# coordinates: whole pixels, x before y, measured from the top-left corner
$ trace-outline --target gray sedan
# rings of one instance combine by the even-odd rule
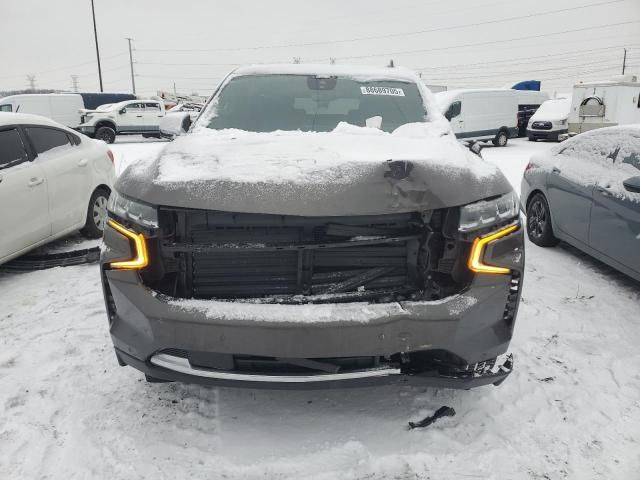
[[[527,216],[527,232],[531,242],[544,247],[553,246],[563,240],[618,270],[640,281],[640,125],[604,128],[578,135],[542,155],[533,156],[526,169],[522,180],[521,205]]]

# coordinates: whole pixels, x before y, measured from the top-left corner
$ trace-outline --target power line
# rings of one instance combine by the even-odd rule
[[[635,24],[640,23],[640,20],[633,20],[631,21],[621,22],[602,25],[585,27],[581,28],[541,34],[499,40],[480,42],[451,46],[430,48],[426,49],[406,50],[388,52],[376,54],[356,55],[340,57],[335,57],[338,59],[356,59],[393,56],[420,53],[449,50],[460,48],[464,48],[485,45],[493,45],[508,42],[540,38],[571,33],[589,31],[616,26]],[[319,58],[313,61],[321,61]]]
[[[622,44],[618,45],[598,48],[594,49],[582,50],[561,53],[557,53],[535,56],[527,56],[527,61],[520,61],[524,58],[520,56],[516,58],[491,61],[487,61],[474,63],[454,64],[450,65],[423,67],[418,67],[414,69],[428,74],[427,70],[436,70],[466,67],[484,67],[488,65],[504,64],[507,65],[530,65],[532,60],[540,59],[544,59],[552,57],[561,61],[569,59],[574,59],[574,57],[582,57],[592,53],[604,50],[611,50],[628,46],[640,46],[640,44]],[[601,52],[601,54],[608,52]]]
[[[479,26],[489,25],[550,15],[567,12],[573,12],[577,10],[623,2],[628,0],[609,0],[601,2],[553,10],[542,12],[479,22],[460,25],[442,27],[408,32],[343,39],[301,43],[295,43],[272,45],[263,45],[248,47],[220,48],[214,49],[178,49],[174,50],[170,49],[142,49],[139,51],[175,52],[186,51],[217,52],[230,51],[257,50],[325,45],[392,38],[404,37],[422,34],[446,31]]]
[[[533,72],[544,72],[562,70],[567,70],[572,68],[596,66],[603,63],[604,59],[600,61],[575,64],[567,64],[553,67],[530,69],[523,69],[512,71],[497,71],[493,73],[483,74],[476,74],[469,76],[462,76],[432,77],[428,77],[430,80],[433,79],[437,80],[442,79],[449,78],[453,80],[465,78],[488,78],[497,77],[505,75],[526,74]],[[610,57],[607,61],[613,61]]]

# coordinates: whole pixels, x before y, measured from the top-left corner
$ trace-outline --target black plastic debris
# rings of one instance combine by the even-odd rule
[[[437,420],[443,417],[450,417],[455,416],[456,412],[452,407],[442,406],[431,416],[427,417],[422,420],[418,422],[409,422],[408,425],[409,430],[417,428],[422,428],[430,426],[432,424]]]
[[[47,254],[43,255],[29,255],[23,256],[2,265],[1,269],[6,271],[21,272],[40,270],[51,268],[85,264],[98,262],[100,257],[100,247],[93,247],[93,248],[77,250],[69,252]]]

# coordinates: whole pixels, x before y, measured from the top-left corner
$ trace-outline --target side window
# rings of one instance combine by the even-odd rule
[[[26,130],[29,137],[38,155],[48,152],[54,149],[61,150],[73,147],[66,132],[54,128],[38,127],[27,127]]]
[[[28,155],[25,146],[17,129],[13,128],[14,129],[2,130],[0,132],[0,169],[4,169],[28,160]]]
[[[12,112],[12,105],[10,104],[2,104],[4,105],[0,105],[0,112]]]
[[[160,111],[160,105],[157,103],[153,103],[149,102],[144,104],[145,106],[145,110],[149,113],[155,113]]]
[[[144,110],[144,105],[141,103],[133,103],[125,106],[127,112],[130,113],[142,113]]]

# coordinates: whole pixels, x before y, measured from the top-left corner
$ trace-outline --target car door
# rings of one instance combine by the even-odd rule
[[[584,245],[589,245],[589,230],[594,188],[598,180],[605,176],[609,167],[606,158],[610,151],[611,143],[605,140],[601,141],[590,135],[575,137],[553,157],[551,169],[547,177],[547,196],[552,214],[554,230],[564,234]]]
[[[611,167],[607,174],[595,188],[593,206],[591,214],[590,243],[592,247],[603,254],[640,274],[640,193],[635,193],[626,189],[623,182],[633,177],[640,176],[640,136],[632,136],[627,133],[618,133],[607,136],[616,141],[609,156]]]
[[[124,112],[118,115],[118,125],[119,131],[130,132],[140,131],[144,130],[144,113],[145,111],[143,102],[136,102],[125,105]]]
[[[0,127],[0,261],[8,256],[38,243],[51,235],[47,189],[48,184],[42,166],[32,160],[24,134],[18,126]]]
[[[164,115],[162,108],[160,103],[156,102],[145,102],[144,105],[145,108],[143,116],[143,126],[146,131],[159,131],[159,124],[161,119]]]
[[[56,235],[71,228],[76,227],[84,221],[86,214],[89,187],[91,182],[90,160],[87,155],[87,150],[79,146],[80,140],[72,134],[57,128],[45,126],[26,126],[25,130],[28,138],[37,156],[34,162],[42,167],[48,182],[48,193],[52,235]]]

